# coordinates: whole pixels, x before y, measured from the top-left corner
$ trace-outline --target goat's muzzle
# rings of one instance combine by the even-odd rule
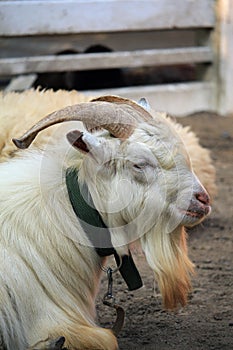
[[[184,213],[186,217],[190,219],[190,225],[188,224],[187,226],[192,226],[198,223],[203,220],[206,216],[210,214],[211,210],[210,202],[210,198],[207,192],[204,189],[200,191],[195,193],[194,193],[193,197],[190,202],[190,204],[188,208]]]

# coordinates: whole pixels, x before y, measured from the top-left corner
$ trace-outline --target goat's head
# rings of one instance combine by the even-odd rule
[[[82,120],[90,132],[101,127],[108,131],[99,131],[93,134],[89,132],[72,131],[67,134],[68,141],[77,149],[86,155],[83,161],[80,171],[80,179],[86,182],[92,195],[95,205],[102,215],[112,234],[112,243],[119,251],[130,248],[132,242],[136,240],[140,242],[149,264],[155,272],[163,296],[165,307],[174,308],[178,303],[185,304],[190,285],[190,275],[194,269],[187,255],[185,233],[183,227],[197,225],[210,212],[209,199],[208,195],[192,171],[188,155],[182,142],[167,120],[159,113],[155,113],[152,117],[145,107],[135,103],[130,100],[112,96],[104,96],[90,102],[67,107],[46,117],[33,127],[22,138],[13,141],[20,148],[27,148],[36,136],[38,132],[53,124],[73,120]]]

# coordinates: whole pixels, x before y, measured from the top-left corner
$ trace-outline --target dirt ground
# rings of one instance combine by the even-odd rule
[[[196,275],[193,281],[193,289],[188,306],[173,312],[164,311],[161,304],[161,299],[154,281],[153,275],[143,257],[137,257],[136,262],[145,286],[136,292],[128,292],[120,276],[116,277],[114,281],[114,292],[120,305],[125,309],[126,313],[125,325],[119,336],[119,345],[121,350],[139,349],[152,350],[200,350],[233,350],[233,117],[221,117],[211,113],[199,113],[179,120],[183,125],[191,125],[192,129],[200,137],[200,141],[203,146],[209,148],[217,171],[218,196],[215,200],[211,216],[199,226],[189,231],[189,254],[196,266]],[[111,310],[102,304],[99,297],[97,309],[100,323],[105,327],[110,327],[115,315]],[[103,282],[101,289],[100,296],[106,292],[106,282]]]

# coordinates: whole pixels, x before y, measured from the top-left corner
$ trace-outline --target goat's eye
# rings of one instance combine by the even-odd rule
[[[147,165],[147,163],[140,163],[138,164],[133,164],[133,168],[138,171],[142,171]]]

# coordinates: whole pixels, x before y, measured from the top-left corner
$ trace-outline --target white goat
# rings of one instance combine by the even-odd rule
[[[51,125],[65,121],[80,120],[86,125],[89,131],[102,127],[106,130],[92,133],[80,129],[67,132],[72,127],[67,123],[53,131],[53,142],[42,150],[34,148],[20,152],[13,158],[0,164],[0,221],[1,229],[0,252],[0,333],[3,349],[11,350],[40,349],[55,349],[54,338],[63,344],[63,335],[67,349],[117,349],[117,342],[113,332],[98,327],[95,323],[95,300],[101,274],[101,265],[105,264],[105,258],[98,255],[73,209],[67,186],[70,173],[74,183],[73,192],[87,188],[95,207],[111,233],[111,242],[120,257],[129,255],[132,242],[139,242],[150,266],[154,271],[163,297],[165,307],[173,309],[179,304],[184,305],[190,288],[190,275],[194,269],[187,255],[184,226],[192,226],[202,221],[210,211],[208,195],[192,171],[188,155],[182,142],[171,123],[157,112],[153,116],[141,106],[129,100],[111,96],[64,108],[43,119],[19,139],[13,140],[18,147],[27,148],[39,132]],[[69,142],[58,138],[65,131]]]

